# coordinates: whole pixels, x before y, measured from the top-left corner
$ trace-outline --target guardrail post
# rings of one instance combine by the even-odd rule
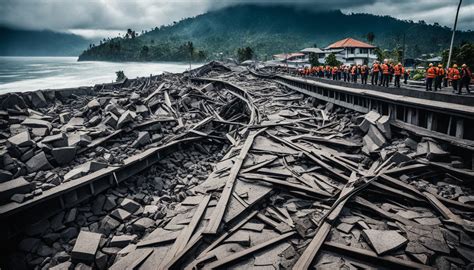
[[[455,136],[458,138],[463,138],[464,136],[464,120],[462,119],[457,119],[456,122],[456,132]]]

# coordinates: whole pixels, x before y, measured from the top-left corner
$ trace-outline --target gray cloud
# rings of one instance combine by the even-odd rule
[[[117,32],[128,28],[139,29],[149,29],[156,26],[171,23],[180,19],[201,14],[207,11],[238,4],[249,3],[266,5],[273,4],[284,4],[320,10],[326,9],[340,9],[345,12],[368,13],[383,15],[389,15],[400,19],[423,20],[429,23],[437,22],[452,27],[457,1],[447,0],[335,0],[329,1],[323,0],[217,0],[122,0],[1,0],[0,11],[0,24],[29,29],[50,29],[62,31],[68,30],[86,36],[103,36],[109,34],[115,36]],[[469,0],[465,0],[460,15],[459,29],[474,29],[474,3]]]

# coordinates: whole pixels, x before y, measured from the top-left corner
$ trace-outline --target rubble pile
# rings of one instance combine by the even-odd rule
[[[473,218],[474,202],[472,183],[474,172],[466,168],[473,164],[460,153],[450,152],[450,148],[434,139],[416,137],[402,131],[391,129],[390,118],[373,111],[363,115],[303,95],[286,89],[270,79],[259,78],[240,68],[225,68],[213,69],[206,66],[195,74],[201,78],[175,77],[182,89],[176,86],[176,96],[170,90],[155,98],[159,108],[169,113],[176,123],[162,140],[171,141],[189,134],[203,136],[207,141],[192,144],[191,148],[175,152],[141,174],[83,204],[29,227],[11,259],[26,257],[28,267],[38,269],[188,269],[358,269],[463,269],[471,267],[474,262]],[[141,133],[126,142],[148,147],[154,144],[152,135]],[[215,126],[203,125],[210,116]],[[238,87],[241,92],[231,90]]]
[[[60,213],[47,220],[28,226],[20,240],[16,251],[9,255],[11,268],[18,269],[36,268],[41,269],[69,269],[74,261],[76,268],[91,266],[97,269],[105,269],[114,262],[115,258],[127,253],[121,250],[130,244],[135,243],[145,235],[150,233],[164,222],[164,218],[168,212],[173,210],[175,204],[189,196],[196,195],[190,189],[206,179],[215,164],[225,153],[224,145],[206,143],[183,151],[177,151],[166,157],[147,171],[133,177],[117,187],[109,189],[105,194],[101,194],[87,202]]]
[[[120,166],[124,159],[151,147],[159,146],[189,135],[190,128],[204,120],[201,133],[194,129],[192,135],[204,137],[212,133],[217,133],[209,123],[217,113],[223,112],[219,119],[245,121],[245,115],[239,112],[238,119],[232,114],[242,105],[237,98],[227,92],[217,93],[212,91],[212,84],[201,89],[185,84],[178,75],[166,74],[154,78],[141,78],[133,81],[96,87],[95,91],[86,95],[71,94],[65,97],[54,92],[38,91],[22,95],[13,93],[0,97],[0,124],[2,128],[0,135],[0,204],[12,202],[22,203],[31,199],[56,186],[110,166]],[[212,65],[205,68],[212,70]]]

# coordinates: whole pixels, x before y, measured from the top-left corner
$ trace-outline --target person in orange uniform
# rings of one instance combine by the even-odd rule
[[[435,90],[433,91],[441,90],[442,86],[442,82],[445,75],[445,72],[443,68],[442,64],[439,64],[436,72],[436,76],[434,84],[435,84]]]
[[[354,64],[351,68],[351,74],[352,82],[357,83],[357,66],[355,65]]]
[[[436,76],[437,70],[433,65],[434,64],[430,63],[428,68],[426,71],[426,91],[432,91],[432,88],[433,82]]]
[[[344,70],[344,81],[346,82],[350,82],[350,67],[349,65],[345,65]]]
[[[365,65],[363,65],[360,70],[361,76],[361,83],[363,84],[367,84],[368,74],[368,67]]]
[[[454,64],[452,68],[449,70],[448,77],[451,82],[451,84],[453,88],[453,93],[457,91],[458,91],[458,82],[460,78],[460,72],[459,72],[457,64]],[[460,93],[459,91],[458,93]]]
[[[387,87],[389,87],[389,81],[390,73],[389,66],[387,62],[388,61],[384,61],[384,64],[382,64],[382,86]]]
[[[462,65],[461,76],[461,81],[459,89],[458,94],[461,94],[462,88],[465,87],[467,92],[470,93],[469,85],[471,80],[472,74],[472,73],[469,68],[466,64],[464,64]]]
[[[378,80],[380,68],[379,62],[377,61],[375,61],[372,66],[372,70],[371,83],[372,85],[376,85],[378,84]]]
[[[395,79],[394,83],[395,87],[401,88],[400,87],[400,81],[402,73],[402,68],[403,68],[401,63],[398,63],[398,64],[394,66],[394,73]]]
[[[337,80],[337,75],[338,67],[336,66],[335,65],[332,69],[332,78],[333,80]]]

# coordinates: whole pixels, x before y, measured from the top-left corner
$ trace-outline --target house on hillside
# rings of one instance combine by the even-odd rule
[[[323,49],[319,48],[306,48],[301,51],[301,53],[305,54],[305,60],[309,62],[309,55],[314,52],[318,57],[318,61],[323,64],[325,61],[325,59],[329,54],[334,53],[336,57],[336,59],[344,64],[366,64],[371,65],[377,58],[375,51],[376,47],[367,43],[351,38],[348,38],[335,42]]]
[[[300,52],[295,52],[297,53],[286,53],[273,55],[272,59],[273,61],[271,62],[282,63],[292,66],[299,67],[307,65],[308,63],[307,59],[305,59],[305,54]]]

